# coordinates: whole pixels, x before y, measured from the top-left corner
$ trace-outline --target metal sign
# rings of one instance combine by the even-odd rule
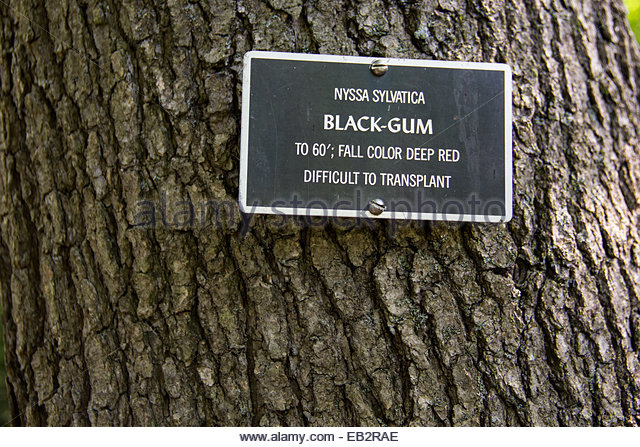
[[[335,217],[364,217],[487,222],[510,221],[512,213],[511,69],[503,64],[391,59],[251,51],[245,56],[243,82],[240,181],[239,199],[242,212]]]

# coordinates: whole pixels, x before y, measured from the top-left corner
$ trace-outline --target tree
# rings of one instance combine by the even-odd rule
[[[1,3],[0,122],[0,295],[4,309],[6,363],[13,424],[276,425],[637,425],[640,421],[640,237],[639,233],[640,169],[638,158],[640,56],[626,21],[622,1],[441,0],[391,1],[213,0],[193,2],[24,0]],[[507,225],[379,222],[348,230],[333,222],[319,228],[297,218],[277,227],[272,216],[240,216],[236,203],[242,56],[250,49],[509,63],[514,72],[514,219]],[[153,207],[156,226],[136,227],[136,215]],[[203,220],[191,205],[222,200],[234,205],[220,209],[204,208]]]

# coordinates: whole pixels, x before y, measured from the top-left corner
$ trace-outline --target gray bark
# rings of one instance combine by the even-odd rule
[[[13,425],[638,425],[640,421],[640,267],[639,202],[640,57],[620,0],[389,0],[151,1],[20,0],[0,3],[0,295],[4,309],[6,360]],[[155,228],[135,227],[141,200],[188,211],[182,202],[237,201],[241,58],[250,49],[475,61],[507,62],[514,72],[514,220],[506,225],[377,222],[374,226],[346,229],[334,222],[318,228],[295,218],[280,226],[278,217],[256,216],[245,233],[236,204],[219,226],[214,219],[166,222],[158,214]]]

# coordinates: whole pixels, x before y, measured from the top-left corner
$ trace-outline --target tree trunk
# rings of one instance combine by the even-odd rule
[[[349,1],[255,0],[221,1],[16,0],[0,2],[0,295],[4,309],[7,374],[13,425],[638,425],[640,421],[640,163],[638,157],[640,118],[640,58],[620,0],[483,0]],[[304,220],[240,215],[237,207],[242,57],[250,49],[509,63],[514,73],[514,219],[506,225],[381,222],[348,229],[333,222],[321,227]],[[136,226],[141,210],[152,208],[155,226]],[[223,210],[196,206],[209,201],[234,203]]]

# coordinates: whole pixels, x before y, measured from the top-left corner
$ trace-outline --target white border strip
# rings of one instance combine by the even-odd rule
[[[585,427],[536,427],[532,428],[506,427],[154,427],[33,427],[29,428],[6,428],[1,430],[4,445],[10,446],[33,445],[45,445],[49,447],[83,446],[89,444],[93,447],[107,447],[133,445],[152,445],[156,447],[171,447],[188,445],[210,445],[214,439],[216,445],[248,447],[252,446],[273,445],[287,447],[324,446],[347,447],[370,447],[423,445],[427,439],[430,445],[473,445],[499,447],[533,447],[559,445],[577,445],[587,447],[608,445],[629,446],[637,444],[638,429],[633,427],[607,427],[603,428]],[[263,436],[267,441],[241,440],[250,436]]]
[[[249,51],[244,55],[242,97],[242,109],[240,155],[239,204],[242,212],[247,213],[296,215],[297,216],[346,217],[390,219],[432,220],[490,223],[509,222],[512,217],[513,182],[512,165],[512,70],[507,64],[451,61],[415,60],[390,58],[292,53],[257,51]],[[505,124],[505,216],[438,213],[426,213],[395,211],[385,212],[381,215],[375,216],[364,210],[336,209],[325,209],[252,206],[246,203],[247,193],[248,153],[250,110],[251,63],[254,59],[265,59],[327,62],[369,65],[374,61],[381,60],[390,66],[423,67],[457,69],[499,71],[504,72]]]

